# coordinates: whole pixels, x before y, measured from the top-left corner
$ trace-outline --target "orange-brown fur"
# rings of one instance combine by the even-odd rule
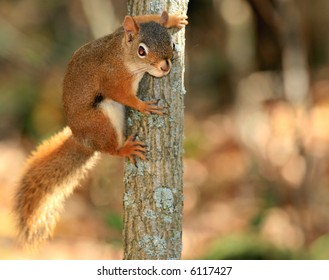
[[[50,236],[53,230],[57,218],[61,210],[64,199],[77,187],[79,181],[93,165],[97,157],[97,154],[81,145],[75,140],[69,128],[65,128],[64,130],[47,141],[36,150],[29,159],[26,164],[26,168],[22,178],[19,191],[16,196],[16,204],[15,209],[18,214],[18,224],[20,232],[20,238],[30,244],[36,244]]]
[[[86,44],[76,51],[68,65],[63,84],[63,101],[68,127],[40,146],[28,161],[16,195],[15,211],[17,215],[19,232],[23,242],[34,246],[51,235],[65,199],[78,185],[80,180],[92,166],[97,157],[97,151],[129,158],[135,164],[134,156],[145,160],[145,149],[143,143],[136,141],[130,136],[122,143],[124,107],[118,104],[128,106],[146,114],[153,113],[162,114],[162,108],[157,106],[154,101],[143,101],[137,98],[136,93],[139,81],[146,72],[159,77],[166,75],[170,70],[173,50],[169,35],[162,26],[180,28],[187,24],[186,16],[170,15],[166,11],[160,16],[150,16],[126,17],[122,27],[112,34]],[[141,57],[137,51],[141,45],[141,41],[149,38],[150,45],[146,57]],[[148,23],[142,24],[151,20],[162,24]],[[152,36],[162,34],[160,37]]]

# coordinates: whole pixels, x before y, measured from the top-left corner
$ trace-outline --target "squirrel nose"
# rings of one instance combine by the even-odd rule
[[[164,60],[161,64],[160,68],[163,72],[167,72],[169,71],[171,67],[170,62],[167,58],[166,60]]]

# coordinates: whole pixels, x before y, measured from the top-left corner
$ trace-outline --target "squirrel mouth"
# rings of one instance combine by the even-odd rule
[[[159,78],[164,76],[168,74],[169,74],[169,73],[171,69],[171,64],[170,66],[165,68],[158,65],[157,67],[152,67],[152,69],[149,69],[148,74],[150,74],[152,76],[157,77]]]
[[[151,75],[157,77],[162,77],[168,74],[169,74],[170,71],[172,67],[172,64],[171,60],[167,59],[164,59],[157,63],[151,63],[151,67],[147,72]]]
[[[164,69],[160,68],[160,70],[158,70],[159,74],[157,77],[162,77],[168,75],[171,69],[172,68]]]
[[[167,59],[160,62],[160,69],[165,73],[169,73],[169,72],[171,68],[171,64],[170,60]]]
[[[161,70],[163,74],[164,77],[166,75],[169,74],[170,70],[170,68],[166,70],[165,70],[161,68]]]

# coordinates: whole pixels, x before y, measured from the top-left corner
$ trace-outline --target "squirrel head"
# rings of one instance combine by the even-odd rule
[[[129,61],[133,65],[133,69],[137,69],[141,72],[146,72],[155,77],[161,77],[167,75],[171,70],[174,51],[174,45],[170,35],[165,27],[164,27],[168,21],[169,16],[167,12],[163,12],[161,16],[160,24],[153,21],[139,24],[137,24],[133,18],[134,17],[126,16],[123,24],[125,35],[125,43],[128,51]]]

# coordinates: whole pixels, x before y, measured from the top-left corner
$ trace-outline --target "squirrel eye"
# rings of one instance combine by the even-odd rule
[[[148,50],[145,44],[141,43],[138,48],[138,55],[139,57],[144,58],[147,54]]]
[[[172,43],[172,47],[173,51],[176,51],[176,47],[175,43]]]
[[[144,48],[145,47],[139,46],[138,53],[140,56],[145,56],[146,54],[146,52]]]

